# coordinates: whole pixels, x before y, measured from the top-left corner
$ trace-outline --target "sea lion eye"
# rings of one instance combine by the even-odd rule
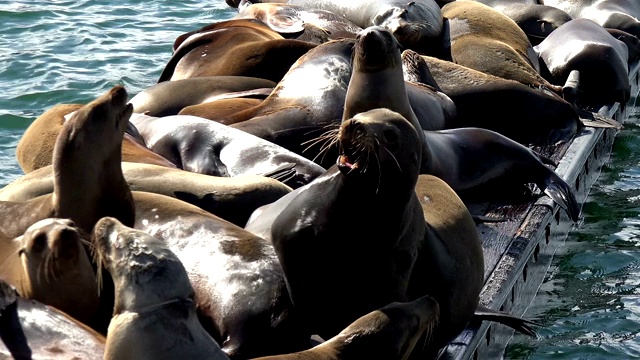
[[[383,133],[385,141],[388,145],[389,148],[392,148],[398,145],[398,134],[394,131],[389,129],[384,131]]]
[[[47,243],[47,239],[45,235],[46,234],[39,233],[33,240],[32,247],[32,251],[36,252],[40,252],[43,251]]]

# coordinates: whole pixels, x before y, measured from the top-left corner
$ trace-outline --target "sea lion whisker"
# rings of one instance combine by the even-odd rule
[[[376,158],[378,165],[378,182],[376,190],[376,194],[378,194],[379,189],[381,181],[381,176],[382,170],[377,152],[373,151],[375,152],[373,152]]]
[[[382,148],[389,153],[394,160],[396,164],[397,165],[400,172],[402,172],[402,170],[397,159],[387,148],[383,146]]]
[[[331,140],[331,138],[325,138],[323,144],[320,148],[317,155],[311,160],[315,162],[318,157],[324,153],[328,152],[328,150],[330,147],[332,143]],[[323,156],[322,160],[324,158],[324,154]]]
[[[328,130],[328,131],[324,133],[318,137],[304,142],[300,145],[304,145],[308,143],[312,143],[308,146],[302,151],[303,153],[307,151],[312,147],[323,141],[327,142],[325,141],[332,139],[337,136],[337,133],[334,133],[333,130]]]
[[[329,149],[337,143],[339,139],[338,140],[337,133],[336,135],[331,141],[327,147],[324,150],[323,149],[324,153],[321,159],[321,162],[324,162],[324,159],[326,155],[327,154]]]

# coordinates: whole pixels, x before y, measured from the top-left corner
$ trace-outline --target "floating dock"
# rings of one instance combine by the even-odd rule
[[[485,204],[481,210],[491,216],[507,218],[504,222],[478,224],[477,228],[483,243],[485,262],[485,282],[480,297],[480,304],[491,309],[504,311],[521,317],[532,302],[549,269],[556,250],[563,245],[574,224],[563,209],[546,196],[542,196],[535,202],[518,205]],[[570,141],[564,144],[533,149],[559,163],[556,171],[572,188],[581,207],[585,201],[604,164],[609,158],[618,129],[584,128]],[[513,330],[501,324],[485,321],[480,324],[471,324],[445,348],[438,359],[503,359],[506,347],[513,335]],[[602,108],[597,112],[623,123],[628,119],[639,92],[639,75],[640,63],[636,62],[630,67],[629,76],[631,87],[630,102],[623,107],[618,103]]]

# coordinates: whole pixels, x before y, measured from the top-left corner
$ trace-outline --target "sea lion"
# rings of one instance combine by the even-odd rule
[[[98,309],[99,302],[96,278],[83,244],[88,242],[88,237],[75,227],[73,221],[66,219],[49,219],[41,220],[30,226],[24,234],[11,242],[20,248],[1,263],[0,267],[3,271],[2,278],[17,288],[19,295],[27,299],[33,299],[54,307],[66,313],[82,323],[91,326]],[[6,278],[3,273],[8,270],[13,270],[12,279]]]
[[[140,92],[130,100],[135,113],[145,113],[146,115],[159,117],[178,114],[183,108],[193,105],[206,103],[235,94],[235,97],[253,94],[251,90],[273,88],[276,84],[272,81],[263,79],[240,76],[209,76],[178,80],[156,84]]]
[[[335,39],[347,37],[351,38],[355,38],[357,34],[362,28],[345,18],[330,11],[320,10],[292,4],[262,3],[253,3],[246,0],[242,0],[238,6],[238,14],[234,18],[252,18],[260,20],[267,25],[273,30],[281,34],[294,33],[305,31],[304,24],[310,24],[322,29],[328,33],[330,39]]]
[[[630,97],[630,88],[628,66],[628,50],[626,45],[612,36],[601,26],[588,19],[574,19],[558,28],[536,47],[542,61],[546,65],[542,73],[551,81],[556,84],[564,84],[572,70],[580,72],[579,80],[578,103],[585,107],[597,108],[617,101],[621,104],[626,104]]]
[[[203,328],[197,318],[194,300],[194,292],[184,267],[175,254],[161,241],[140,231],[125,227],[117,219],[105,217],[96,224],[92,234],[92,241],[96,250],[97,259],[109,272],[114,280],[115,290],[115,304],[113,317],[109,326],[104,358],[109,360],[116,359],[168,359],[187,358],[228,359],[226,354]]]
[[[618,40],[622,41],[627,46],[628,54],[628,63],[630,64],[636,61],[640,58],[640,39],[634,35],[622,30],[609,28],[605,28],[612,36]]]
[[[606,28],[613,28],[624,31],[640,38],[640,4],[632,0],[605,0],[596,2],[582,11],[581,10],[580,17],[590,19]]]
[[[515,80],[529,86],[548,89],[560,95],[561,88],[551,84],[539,74],[540,65],[536,54],[523,30],[511,19],[497,10],[478,2],[469,0],[459,0],[448,4],[442,8],[443,16],[448,19],[451,60],[456,63],[479,71],[507,79]]]
[[[440,131],[421,131],[422,155],[420,174],[430,174],[441,178],[456,191],[473,191],[492,183],[502,186],[519,186],[527,182],[534,182],[549,194],[577,221],[579,208],[570,187],[551,170],[544,165],[550,161],[542,158],[527,148],[493,131],[477,128],[465,128]],[[417,130],[421,130],[421,126],[409,103],[404,81],[401,55],[395,38],[386,30],[379,27],[369,27],[361,33],[354,52],[353,70],[348,89],[343,120],[376,107],[384,107],[401,114],[413,124]],[[381,84],[372,88],[372,83]]]
[[[14,238],[23,234],[27,228],[39,220],[52,217],[72,219],[77,226],[89,233],[97,220],[104,216],[109,215],[119,218],[123,223],[132,224],[134,213],[133,202],[130,191],[122,175],[121,162],[122,139],[133,107],[127,104],[127,91],[121,86],[116,86],[109,91],[78,110],[74,114],[62,127],[56,141],[53,152],[54,190],[52,194],[43,196],[24,202],[0,202],[0,227],[8,237]]]
[[[124,177],[131,190],[151,192],[173,197],[197,206],[215,215],[240,226],[244,226],[252,212],[260,206],[271,203],[290,192],[291,188],[274,179],[257,176],[248,175],[231,178],[210,176],[177,169],[170,169],[153,165],[122,162],[122,169]],[[14,181],[0,190],[0,201],[26,201],[53,192],[53,173],[50,165],[30,173]]]
[[[440,52],[443,24],[443,16],[440,8],[434,0],[419,0],[415,1],[393,0],[370,1],[364,0],[352,0],[348,2],[337,0],[292,0],[288,3],[309,8],[330,11],[347,19],[364,29],[371,26],[380,26],[389,30],[398,40],[403,47],[426,53],[435,54]]]
[[[0,358],[27,359],[66,359],[77,358],[95,360],[103,359],[106,341],[104,337],[60,311],[34,300],[27,300],[17,296],[15,289],[0,279],[0,339]]]
[[[281,267],[272,245],[267,241],[257,237],[245,230],[187,203],[163,195],[133,191],[136,207],[135,228],[163,241],[169,249],[175,253],[184,266],[195,291],[195,299],[199,318],[203,326],[231,358],[247,358],[293,352],[308,348],[310,333],[299,323],[287,292]]]
[[[432,329],[437,326],[439,309],[436,301],[427,295],[416,300],[403,303],[395,302],[365,315],[359,318],[331,339],[311,349],[296,353],[258,358],[253,360],[329,360],[338,359],[342,360],[371,359],[407,359],[421,337],[425,334],[428,339]]]
[[[154,151],[180,164],[183,169],[203,174],[219,176],[260,175],[266,176],[285,167],[289,174],[280,181],[295,189],[306,184],[324,172],[323,168],[309,160],[284,148],[249,134],[216,122],[188,115],[180,115],[157,118],[134,113],[130,121],[136,125],[149,147]]]
[[[59,104],[46,111],[30,124],[21,138],[16,148],[16,156],[18,163],[25,174],[48,165],[52,164],[52,154],[56,139],[64,124],[72,113],[84,106],[80,104]],[[147,163],[176,168],[174,164],[140,144],[132,135],[125,133],[122,145],[122,158],[126,161]]]
[[[198,30],[181,35],[174,44],[175,51],[163,70],[158,82],[206,76],[232,75],[239,76],[255,77],[279,82],[294,62],[301,56],[317,45],[309,42],[290,39],[285,39],[258,20],[246,19],[233,19],[211,25]]]
[[[415,127],[401,115],[386,109],[375,109],[358,115],[342,123],[339,135],[341,153],[336,165],[310,184],[299,190],[297,194],[275,219],[271,228],[271,239],[285,274],[290,296],[296,308],[312,330],[324,338],[332,337],[357,317],[393,301],[407,301],[426,295],[432,296],[440,305],[441,317],[427,348],[429,352],[442,346],[463,329],[474,313],[483,281],[483,262],[482,251],[475,225],[464,205],[446,183],[427,189],[434,208],[444,207],[443,213],[427,218],[431,231],[426,228],[424,211],[415,192],[421,161],[421,147]],[[342,288],[339,296],[329,289]],[[317,279],[310,284],[309,278]],[[353,226],[364,223],[368,226]]]

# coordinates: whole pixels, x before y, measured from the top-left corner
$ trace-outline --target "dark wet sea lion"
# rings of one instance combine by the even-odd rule
[[[376,109],[358,115],[342,124],[340,133],[341,155],[336,166],[307,186],[298,190],[295,197],[287,196],[289,202],[277,216],[271,228],[271,238],[285,273],[288,288],[293,302],[313,331],[325,338],[332,337],[351,321],[383,303],[415,299],[426,294],[432,296],[440,306],[441,316],[427,349],[430,354],[445,344],[462,330],[474,313],[483,281],[483,256],[475,225],[464,205],[451,189],[440,180],[425,189],[416,189],[421,149],[414,126],[400,115],[385,109]],[[429,197],[424,210],[419,202],[425,196]],[[343,289],[338,295],[330,289]],[[425,213],[429,228],[424,226]],[[319,279],[311,283],[304,279]],[[353,225],[367,223],[366,227]],[[433,214],[434,208],[441,212]]]
[[[627,46],[628,54],[628,62],[632,63],[640,58],[640,40],[636,36],[625,31],[609,28],[605,28],[613,37],[623,42]]]
[[[634,0],[602,0],[598,1],[590,0],[572,0],[568,1],[552,0],[544,0],[545,4],[560,8],[571,14],[575,18],[584,18],[592,20],[597,23],[606,28],[613,28],[621,30],[640,37],[640,3]]]
[[[260,206],[271,203],[290,192],[291,188],[274,179],[249,175],[232,178],[210,176],[177,169],[169,169],[153,165],[123,162],[122,167],[123,174],[131,190],[151,192],[176,198],[197,206],[215,215],[240,226],[244,226],[252,212]],[[51,165],[30,173],[16,180],[0,190],[0,201],[25,201],[53,192],[53,176]]]
[[[273,30],[281,34],[294,33],[305,31],[304,24],[311,24],[326,31],[329,35],[330,39],[344,38],[345,37],[355,38],[357,34],[362,28],[343,17],[329,11],[313,9],[303,6],[289,4],[261,3],[252,4],[246,1],[242,1],[239,5],[238,9],[239,11],[235,18],[252,18],[260,20],[270,27]]]
[[[400,115],[385,109],[378,109],[356,115],[353,119],[343,122],[339,135],[342,153],[336,165],[310,184],[299,190],[297,194],[276,218],[271,229],[272,241],[285,274],[291,299],[312,331],[324,338],[332,337],[357,318],[390,302],[408,300],[406,294],[411,274],[424,233],[424,221],[419,203],[413,192],[420,165],[421,146],[415,128]],[[367,222],[367,227],[352,225]],[[339,294],[331,289],[342,288]],[[334,251],[339,243],[340,251]],[[317,279],[311,283],[305,279]]]
[[[17,296],[14,289],[5,282],[0,279],[0,339],[0,358],[27,359],[65,359],[77,358],[98,360],[103,358],[106,338],[58,310],[34,300],[27,300]]]
[[[378,359],[407,359],[419,340],[425,334],[429,338],[432,329],[437,326],[439,310],[437,302],[429,296],[424,296],[411,302],[401,303],[395,302],[365,315],[359,318],[337,335],[323,343],[311,349],[296,353],[259,358],[253,360],[335,360]]]
[[[515,80],[529,86],[545,88],[560,94],[560,88],[551,84],[538,73],[540,68],[537,56],[523,30],[510,18],[496,10],[479,2],[468,0],[460,0],[447,4],[442,9],[443,14],[448,20],[452,62],[483,72],[507,79]]]
[[[337,0],[290,0],[290,4],[316,9],[331,11],[351,21],[364,29],[371,26],[380,26],[389,30],[396,37],[403,47],[427,53],[439,52],[443,25],[443,18],[440,8],[434,0],[419,0],[415,1],[391,0],[370,1],[366,0],[352,0],[348,2]]]
[[[109,215],[119,218],[124,223],[132,224],[134,215],[131,193],[122,175],[121,164],[121,151],[123,135],[133,108],[127,104],[127,93],[123,87],[116,86],[105,94],[79,109],[62,127],[55,143],[53,155],[54,181],[54,192],[25,202],[0,202],[0,227],[8,237],[14,238],[23,234],[29,226],[40,220],[52,217],[72,219],[78,227],[89,233],[97,220],[104,216]]]
[[[584,106],[595,108],[617,101],[622,104],[626,104],[630,97],[630,88],[628,68],[628,50],[626,45],[612,36],[601,26],[588,19],[574,19],[560,27],[536,47],[541,59],[547,67],[542,71],[554,84],[564,84],[572,70],[576,70],[580,72],[579,80],[578,103]]]
[[[115,304],[113,317],[109,326],[104,358],[109,360],[132,359],[175,359],[180,358],[191,359],[202,358],[223,360],[228,358],[218,345],[204,329],[198,321],[194,299],[194,292],[184,267],[175,254],[169,250],[163,242],[138,230],[126,227],[114,218],[107,217],[100,220],[93,230],[92,239],[99,263],[107,269],[114,280],[115,290]],[[172,286],[165,286],[168,282]]]
[[[80,109],[84,105],[78,104],[59,104],[46,111],[30,124],[21,138],[16,148],[16,156],[18,163],[24,172],[27,173],[48,165],[52,164],[52,156],[53,150],[57,137],[70,114]],[[129,134],[125,132],[124,138],[122,144],[122,157],[124,161],[147,163],[163,166],[176,168],[174,164],[140,144]]]
[[[299,351],[308,346],[310,334],[297,322],[286,288],[281,268],[272,246],[269,242],[253,235],[245,230],[187,203],[162,195],[133,191],[136,208],[136,228],[163,241],[170,250],[174,252],[183,264],[196,293],[195,300],[202,325],[230,357],[243,359]]]
[[[266,79],[276,82],[280,81],[284,75],[296,60],[317,45],[307,42],[290,39],[285,39],[258,20],[244,19],[237,19],[222,22],[185,34],[177,39],[174,52],[164,69],[158,81],[176,80],[196,77],[228,75],[253,77]]]
[[[239,76],[212,76],[210,77],[201,77],[164,82],[152,86],[140,92],[129,101],[134,106],[134,112],[159,117],[178,114],[184,108],[188,106],[206,103],[213,101],[228,93],[246,92],[254,89],[273,88],[276,84],[270,80]]]
[[[280,181],[295,188],[308,183],[324,172],[323,168],[309,160],[284,148],[249,134],[219,123],[205,119],[186,115],[179,115],[157,118],[134,113],[130,121],[136,125],[149,147],[154,151],[180,164],[183,169],[203,174],[219,176],[258,175],[268,175],[283,167],[289,168],[290,174]]]

